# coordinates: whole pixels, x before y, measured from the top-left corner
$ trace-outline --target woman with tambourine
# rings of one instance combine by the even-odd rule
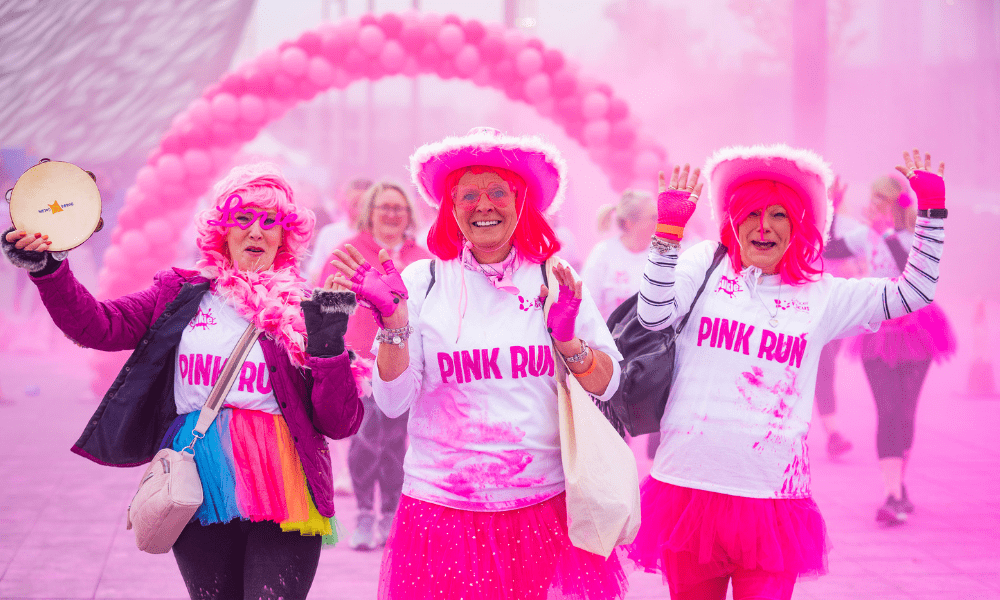
[[[157,273],[150,288],[119,298],[99,302],[76,281],[64,255],[50,253],[50,238],[41,233],[12,228],[3,235],[3,251],[14,264],[28,270],[58,328],[80,345],[105,351],[134,350],[72,451],[106,466],[136,466],[148,462],[161,447],[184,448],[192,442],[192,428],[228,357],[251,321],[262,333],[244,361],[217,417],[196,447],[195,458],[206,499],[172,547],[191,598],[277,597],[305,598],[317,569],[323,534],[330,534],[334,510],[330,460],[325,437],[343,438],[356,432],[364,415],[343,337],[355,300],[352,292],[317,289],[308,300],[297,268],[313,232],[314,214],[295,205],[292,189],[272,164],[235,167],[215,188],[215,205],[197,215],[198,271],[175,268]]]
[[[675,168],[668,187],[661,173],[657,230],[640,290],[638,316],[647,329],[666,329],[690,311],[689,324],[677,338],[675,376],[660,424],[661,439],[650,474],[642,489],[642,525],[629,554],[643,569],[664,573],[672,598],[724,600],[731,579],[734,598],[790,598],[798,575],[825,573],[827,546],[825,524],[811,495],[809,462],[805,442],[810,422],[820,350],[832,339],[878,328],[883,321],[904,316],[929,304],[934,296],[944,236],[944,164],[932,174],[929,155],[903,153],[906,167],[896,167],[909,177],[921,210],[905,267],[900,278],[842,279],[823,273],[820,260],[832,212],[826,192],[834,177],[827,163],[810,151],[779,145],[729,148],[718,151],[706,164],[712,203],[728,258],[706,276],[719,244],[704,241],[678,256],[679,241],[702,187],[697,170]],[[707,279],[702,297],[691,307],[697,288]]]

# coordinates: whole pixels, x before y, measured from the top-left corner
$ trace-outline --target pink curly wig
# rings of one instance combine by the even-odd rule
[[[235,166],[215,187],[213,205],[196,216],[197,244],[203,255],[197,265],[204,276],[212,280],[212,290],[263,331],[279,342],[296,366],[305,365],[305,325],[300,306],[303,296],[303,280],[299,272],[299,261],[306,254],[315,224],[315,215],[310,209],[295,206],[293,190],[276,165],[268,163]],[[266,210],[271,209],[287,214],[295,213],[298,217],[289,230],[282,230],[282,242],[270,270],[259,272],[239,270],[229,255],[227,237],[231,228],[208,223],[220,217],[220,208],[231,194],[240,194],[245,204]]]
[[[754,180],[742,184],[733,191],[720,223],[720,240],[727,247],[729,259],[734,270],[739,273],[743,268],[737,229],[753,210],[764,212],[768,206],[778,204],[785,208],[791,221],[791,238],[787,250],[776,267],[785,284],[798,285],[813,280],[822,273],[822,267],[818,268],[812,265],[819,263],[823,247],[823,234],[817,227],[813,219],[808,217],[802,198],[791,188],[781,183],[768,180]]]

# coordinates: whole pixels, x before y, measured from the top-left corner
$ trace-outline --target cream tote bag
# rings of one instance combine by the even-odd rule
[[[640,526],[640,497],[636,460],[630,448],[607,420],[568,368],[560,353],[553,348],[554,355],[561,358],[556,361],[562,462],[564,471],[570,540],[576,547],[607,558],[618,545],[632,543]],[[549,291],[545,306],[546,322],[550,306],[558,299],[559,285],[551,269],[560,260],[554,256],[546,262],[545,269]]]

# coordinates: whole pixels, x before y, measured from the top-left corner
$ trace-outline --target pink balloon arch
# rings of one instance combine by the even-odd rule
[[[343,88],[355,81],[397,75],[435,74],[445,79],[460,78],[501,90],[512,100],[528,103],[564,128],[567,134],[580,142],[609,177],[612,187],[621,191],[638,178],[648,180],[666,165],[666,151],[649,136],[641,133],[624,100],[616,96],[609,85],[579,74],[558,49],[548,48],[537,38],[526,38],[521,32],[452,15],[385,13],[325,24],[264,53],[224,76],[176,118],[126,194],[100,274],[100,296],[112,297],[131,292],[176,258],[176,232],[188,226],[196,203],[241,145],[255,138],[262,128],[285,113],[292,106],[330,88]]]

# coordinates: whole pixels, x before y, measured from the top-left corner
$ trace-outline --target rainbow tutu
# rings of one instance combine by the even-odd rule
[[[297,531],[304,535],[332,535],[336,528],[331,518],[323,517],[316,508],[306,484],[305,476],[289,430],[282,416],[251,410],[223,408],[202,439],[194,445],[195,460],[203,486],[204,502],[194,516],[201,524],[226,523],[236,519],[252,521],[275,521],[285,531]],[[189,445],[200,413],[196,411],[177,417],[165,438],[171,448],[179,451]]]

